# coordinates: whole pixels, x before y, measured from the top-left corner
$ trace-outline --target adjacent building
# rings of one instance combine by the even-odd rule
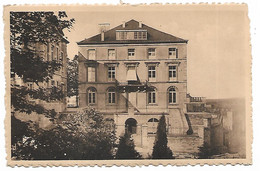
[[[69,43],[65,38],[61,38],[59,42],[50,42],[46,44],[40,43],[41,42],[30,43],[29,46],[30,49],[35,51],[35,53],[45,61],[56,61],[61,64],[61,68],[55,72],[52,79],[47,82],[39,82],[38,84],[31,82],[23,82],[22,78],[13,73],[11,68],[11,84],[14,86],[24,86],[30,89],[36,89],[40,87],[50,89],[54,86],[62,90],[64,95],[64,98],[60,100],[54,100],[50,102],[43,101],[38,99],[32,99],[28,98],[32,104],[39,104],[43,105],[46,109],[52,110],[53,108],[57,113],[65,111],[66,107],[67,77],[67,67],[66,69],[67,61],[67,44]],[[16,116],[24,120],[32,120],[38,122],[43,127],[49,126],[51,122],[44,115],[32,114],[29,116],[26,114],[18,113],[20,114]]]
[[[118,137],[126,132],[132,133],[137,149],[144,154],[151,152],[157,127],[158,122],[162,114],[166,116],[169,145],[175,153],[184,152],[191,153],[196,152],[198,148],[203,142],[203,137],[196,134],[189,134],[189,127],[186,114],[187,90],[187,40],[168,34],[134,20],[130,20],[112,29],[108,29],[109,24],[101,24],[100,34],[78,42],[79,54],[79,108],[85,108],[90,107],[103,114],[107,118],[112,119],[116,124]]]

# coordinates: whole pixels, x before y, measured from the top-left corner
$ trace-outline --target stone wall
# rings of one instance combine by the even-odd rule
[[[203,142],[203,138],[201,138],[197,136],[190,136],[186,135],[188,136],[169,136],[168,139],[168,146],[172,151],[174,155],[175,158],[180,158],[178,159],[185,158],[196,158],[197,156],[198,151],[199,153],[198,147],[202,146]],[[144,156],[142,157],[147,157],[152,154],[153,147],[155,139],[155,135],[148,135],[147,138],[147,143],[144,143],[148,146],[138,147],[137,145],[136,150],[138,151]]]

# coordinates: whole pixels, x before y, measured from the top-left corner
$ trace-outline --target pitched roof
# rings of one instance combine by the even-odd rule
[[[142,23],[142,28],[139,28],[139,22],[135,20],[131,20],[125,23],[125,27],[122,26],[122,24],[114,28],[109,30],[104,33],[104,41],[101,41],[101,34],[98,34],[94,36],[87,39],[85,39],[79,42],[77,42],[78,45],[82,45],[99,44],[130,44],[149,43],[186,43],[189,41],[174,36],[167,33],[162,32],[146,25]],[[147,30],[147,40],[116,40],[116,30]]]

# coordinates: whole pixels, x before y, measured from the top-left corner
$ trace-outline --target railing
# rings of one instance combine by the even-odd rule
[[[188,97],[190,98],[190,102],[203,102],[203,99],[205,98],[201,97]]]

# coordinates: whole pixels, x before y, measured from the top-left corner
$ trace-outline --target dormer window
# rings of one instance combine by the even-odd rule
[[[147,30],[117,30],[116,33],[116,39],[119,40],[147,40]]]

